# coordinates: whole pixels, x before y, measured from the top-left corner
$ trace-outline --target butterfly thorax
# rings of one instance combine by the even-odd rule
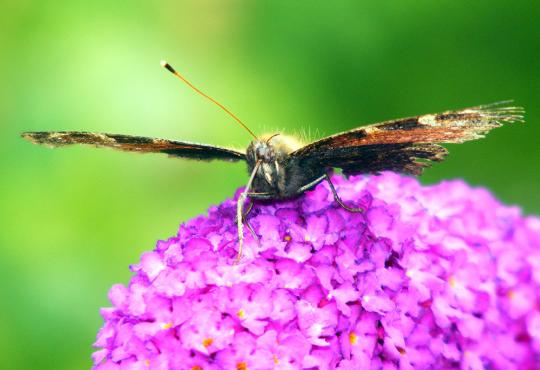
[[[257,193],[271,194],[273,199],[282,199],[291,198],[299,195],[298,191],[301,187],[317,178],[324,172],[314,174],[310,171],[304,171],[295,158],[291,157],[290,154],[303,146],[292,137],[278,134],[265,136],[257,140],[252,141],[246,151],[246,156],[249,172],[252,172],[258,160],[261,163],[253,181],[252,192]]]

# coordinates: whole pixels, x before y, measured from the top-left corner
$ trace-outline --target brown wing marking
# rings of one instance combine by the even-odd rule
[[[118,150],[125,151],[145,153],[164,153],[170,155],[168,156],[200,160],[212,160],[216,159],[230,161],[234,161],[245,160],[245,153],[230,149],[209,145],[176,141],[164,139],[115,134],[68,131],[63,132],[26,132],[20,135],[24,138],[34,143],[45,145],[51,147],[57,147],[75,144],[91,145],[98,147],[106,147]]]
[[[363,127],[331,136],[310,144],[292,153],[291,157],[296,159],[305,165],[342,168],[349,173],[374,172],[385,170],[392,170],[417,174],[432,161],[441,161],[446,154],[446,149],[433,143],[459,143],[484,137],[485,133],[505,123],[523,121],[523,108],[508,106],[506,101],[493,104],[434,114],[430,114],[388,121]]]
[[[432,162],[438,162],[443,160],[446,156],[448,152],[444,147],[436,144],[376,144],[353,148],[345,148],[338,152],[333,154],[331,158],[323,158],[322,161],[316,161],[315,165],[341,168],[345,174],[349,175],[361,173],[376,173],[387,170],[417,175],[421,174],[424,168],[429,167]],[[305,163],[314,163],[312,159]]]

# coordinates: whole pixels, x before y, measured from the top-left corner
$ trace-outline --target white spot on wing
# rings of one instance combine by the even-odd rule
[[[418,118],[419,123],[423,125],[432,126],[437,126],[438,124],[436,120],[436,116],[432,114],[427,114],[429,115],[423,115]]]

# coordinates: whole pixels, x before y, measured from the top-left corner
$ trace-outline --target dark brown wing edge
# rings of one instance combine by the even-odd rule
[[[420,175],[424,168],[428,167],[434,162],[442,161],[449,152],[443,147],[436,144],[376,144],[357,147],[344,148],[337,150],[333,150],[331,154],[324,158],[307,157],[300,161],[302,166],[314,166],[320,168],[341,168],[346,175],[351,175],[363,173],[378,173],[384,171],[393,171],[416,175]]]
[[[505,123],[523,121],[524,108],[508,106],[509,100],[492,104],[434,114],[430,114],[388,121],[363,127],[331,136],[312,143],[292,153],[290,158],[305,166],[332,167],[342,168],[348,174],[375,172],[390,170],[418,175],[433,162],[443,160],[448,151],[437,143],[459,143],[484,137],[485,133]]]
[[[99,133],[68,131],[62,132],[26,132],[21,134],[22,137],[34,143],[44,145],[51,147],[57,147],[75,144],[89,145],[99,147],[106,147],[118,150],[124,151],[144,153],[162,153],[167,154],[172,157],[178,157],[205,161],[214,160],[237,161],[246,159],[245,153],[230,149],[209,145],[155,138],[117,134]]]

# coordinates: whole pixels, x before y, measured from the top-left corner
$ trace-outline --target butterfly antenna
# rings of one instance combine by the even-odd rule
[[[235,115],[224,106],[220,103],[200,90],[191,83],[182,75],[173,68],[169,63],[165,61],[161,61],[161,65],[174,75],[177,77],[192,89],[200,95],[206,98],[219,107],[229,115],[253,136],[254,139],[257,139],[257,136]]]

